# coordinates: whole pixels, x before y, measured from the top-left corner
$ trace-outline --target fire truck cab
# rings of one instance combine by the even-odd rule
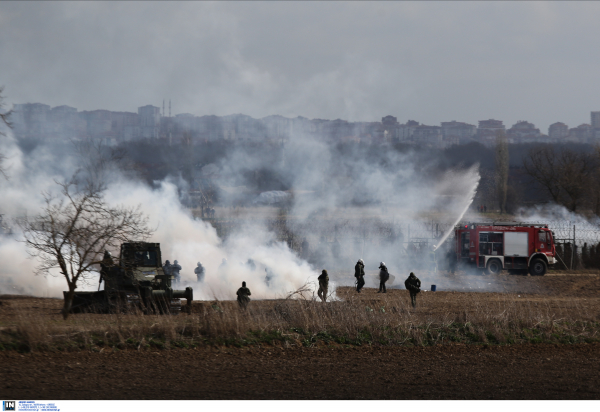
[[[463,223],[455,226],[455,242],[457,259],[460,264],[486,270],[490,274],[498,274],[503,268],[513,273],[529,273],[533,276],[543,276],[547,271],[548,266],[556,263],[556,254],[553,236],[546,224],[538,224],[511,222],[490,222],[486,223]]]

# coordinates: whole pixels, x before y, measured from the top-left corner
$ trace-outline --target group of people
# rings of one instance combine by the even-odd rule
[[[413,308],[416,307],[416,296],[420,292],[421,282],[412,271],[409,276],[405,281],[405,287],[409,292]],[[326,302],[328,295],[329,278],[327,270],[323,269],[318,279],[319,287],[317,294],[321,301]],[[238,303],[241,309],[246,309],[250,300],[251,293],[244,280],[241,287],[236,292]],[[356,291],[360,293],[365,284],[364,275],[365,277],[364,265],[364,261],[360,258],[355,266],[356,287]],[[380,262],[379,269],[380,284],[378,293],[386,293],[386,283],[390,277],[388,270],[384,262]]]
[[[364,264],[363,259],[359,259],[355,266],[355,273],[354,275],[356,279],[356,292],[360,293],[365,284],[364,275],[365,277]],[[378,293],[386,293],[386,283],[389,279],[390,275],[388,270],[384,262],[380,262],[379,269],[380,269],[379,276],[380,281]]]
[[[416,295],[420,292],[421,282],[412,271],[409,276],[405,281],[405,288],[409,291],[411,299],[411,303],[413,307],[416,307]],[[363,259],[359,259],[355,266],[356,290],[359,294],[360,293],[365,284],[364,275],[365,277],[364,264]],[[386,293],[386,282],[389,280],[390,276],[388,269],[384,262],[380,262],[379,269],[379,279],[380,281],[378,293]]]
[[[183,269],[175,259],[172,265],[169,260],[166,260],[163,269],[165,275],[171,275],[173,278],[173,283],[176,284],[180,283],[181,279],[180,271]],[[196,274],[198,282],[203,282],[205,274],[205,270],[202,264],[198,261],[197,266],[194,270],[195,275]]]
[[[166,260],[163,269],[165,275],[170,275],[173,277],[173,281],[174,285],[179,283],[181,279],[180,272],[182,268],[179,264],[177,260],[174,260],[173,264],[171,264],[169,260]]]

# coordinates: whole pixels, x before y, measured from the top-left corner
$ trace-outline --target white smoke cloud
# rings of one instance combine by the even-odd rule
[[[357,146],[349,153],[341,154],[334,146],[307,136],[296,136],[282,151],[280,159],[271,159],[269,154],[250,156],[241,145],[218,163],[223,182],[230,186],[243,184],[243,171],[261,168],[271,170],[290,186],[295,195],[291,204],[289,230],[299,238],[306,238],[310,245],[312,265],[300,257],[256,219],[243,219],[225,239],[220,239],[212,225],[194,217],[180,202],[178,192],[187,185],[180,179],[169,178],[151,187],[115,170],[106,176],[106,201],[115,205],[138,206],[149,218],[149,225],[157,230],[149,241],[161,243],[162,260],[179,260],[183,286],[193,286],[195,299],[233,299],[242,281],[246,281],[255,298],[277,298],[297,289],[308,281],[315,285],[321,269],[338,272],[336,280],[340,284],[351,284],[354,261],[363,257],[369,272],[384,260],[399,282],[405,271],[410,271],[414,261],[406,254],[402,237],[428,214],[435,214],[438,221],[451,223],[462,215],[472,200],[480,176],[476,168],[441,172],[430,168],[431,159],[419,159],[415,153],[400,153],[384,146],[370,148],[376,152],[364,153],[366,146]],[[69,147],[44,144],[25,154],[10,133],[1,140],[0,151],[8,154],[10,179],[0,183],[4,194],[0,200],[0,209],[6,221],[28,214],[37,214],[43,203],[42,191],[56,191],[55,180],[69,179],[82,162]],[[18,229],[12,236],[3,236],[0,243],[0,255],[6,263],[0,270],[0,293],[23,293],[45,296],[61,297],[66,285],[60,277],[43,278],[34,275],[36,261],[28,257]],[[365,240],[361,234],[373,229],[372,225],[387,226],[392,220],[402,233],[396,233],[388,240]],[[197,283],[194,269],[198,261],[205,267],[206,275],[203,283]],[[94,290],[98,287],[93,278],[89,283],[80,285],[80,290]],[[357,227],[353,233],[342,232],[343,221]],[[252,217],[252,211],[246,211],[246,217]]]
[[[280,297],[300,287],[307,281],[315,281],[317,274],[308,263],[297,258],[284,243],[275,241],[274,237],[259,227],[247,227],[223,243],[211,225],[196,219],[179,202],[177,186],[168,180],[160,183],[158,189],[153,189],[146,185],[124,177],[118,173],[112,173],[107,180],[106,199],[108,203],[135,207],[140,205],[142,210],[149,218],[150,226],[157,229],[150,241],[161,243],[163,260],[178,260],[182,267],[182,280],[194,287],[195,297],[202,299],[217,298],[222,299],[235,298],[235,290],[246,280],[256,298]],[[38,146],[38,150],[26,155],[19,148],[13,136],[9,132],[1,139],[0,150],[8,156],[6,164],[11,179],[1,183],[3,195],[0,200],[0,207],[5,223],[28,214],[33,215],[39,212],[43,204],[42,192],[55,192],[57,187],[54,180],[63,180],[70,177],[76,170],[77,160],[65,152],[59,157],[46,146]],[[62,297],[62,292],[66,287],[64,280],[59,276],[46,278],[35,275],[36,261],[28,256],[19,228],[12,224],[13,235],[0,235],[0,257],[4,263],[0,271],[0,293],[13,293],[43,296]],[[206,271],[204,284],[198,284],[193,271],[197,262],[202,262]],[[79,285],[79,290],[96,290],[96,279],[92,278],[88,283]],[[274,275],[267,288],[264,280],[267,266]],[[252,258],[258,267],[254,270],[243,263]],[[223,258],[230,262],[226,267],[220,267]]]

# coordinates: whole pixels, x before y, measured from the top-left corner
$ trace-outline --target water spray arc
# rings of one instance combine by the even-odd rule
[[[448,229],[436,245],[434,245],[434,251],[438,249],[447,239],[451,233],[453,233],[455,227],[461,220],[469,208],[473,201],[476,194],[479,183],[480,177],[479,173],[477,171],[477,176],[475,181],[472,186],[471,190],[468,192],[467,197],[468,201],[462,211],[457,218],[453,223]],[[478,170],[478,165],[475,165],[473,171],[476,167]]]

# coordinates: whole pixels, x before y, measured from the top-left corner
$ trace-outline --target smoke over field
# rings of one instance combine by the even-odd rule
[[[283,223],[298,239],[302,239],[307,250],[297,253],[260,219],[254,219],[252,208],[246,209],[244,218],[233,223],[227,237],[220,238],[212,225],[193,216],[179,201],[186,186],[180,176],[170,176],[151,185],[143,182],[132,174],[114,167],[100,167],[93,151],[74,150],[73,144],[40,144],[26,150],[10,135],[2,137],[0,150],[7,155],[8,180],[1,183],[3,194],[0,203],[5,222],[12,226],[13,233],[0,238],[0,256],[4,262],[0,272],[0,293],[17,293],[59,297],[64,289],[64,280],[56,273],[47,279],[34,275],[37,262],[29,257],[13,219],[38,213],[43,203],[42,192],[57,194],[56,181],[68,180],[78,169],[80,175],[93,174],[108,185],[105,196],[110,205],[140,206],[156,233],[148,240],[161,243],[163,260],[178,261],[182,268],[182,281],[194,287],[195,298],[232,298],[242,281],[246,281],[255,298],[281,297],[310,281],[314,285],[321,269],[353,268],[356,259],[363,258],[369,270],[384,260],[393,272],[409,264],[402,248],[403,230],[411,230],[407,222],[416,221],[434,212],[442,223],[452,224],[472,201],[479,179],[477,167],[461,170],[436,170],[431,161],[379,147],[375,150],[359,148],[343,153],[333,146],[307,137],[294,139],[283,148],[278,159],[271,158],[266,153],[250,152],[243,146],[236,147],[216,163],[218,177],[214,183],[220,187],[240,187],[248,184],[248,171],[260,170],[276,176],[291,194]],[[364,235],[378,226],[387,227],[390,219],[399,230],[396,234],[392,228],[385,242],[367,242]],[[200,261],[207,271],[204,283],[198,284],[193,270]],[[95,290],[98,284],[93,280],[79,289]],[[277,218],[277,208],[271,218]],[[305,254],[310,249],[311,259]]]

